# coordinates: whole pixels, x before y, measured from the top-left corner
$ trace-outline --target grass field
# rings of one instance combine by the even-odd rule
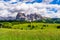
[[[13,29],[0,29],[0,40],[60,40],[60,29],[49,29],[37,30],[25,30]]]
[[[3,25],[1,26],[0,27],[5,28],[15,29],[26,30],[34,30],[47,29],[53,29],[51,28],[56,29],[57,29],[57,26],[60,26],[60,24],[54,23],[22,23],[22,24],[18,22],[8,23],[10,22],[2,22],[1,24]]]
[[[46,23],[30,23],[32,24],[28,23],[24,23],[26,24],[20,24],[14,25],[13,24],[12,29],[16,28],[14,29],[19,29],[23,28],[23,30],[35,30],[46,29],[57,29],[57,26],[60,26],[60,24],[56,24]],[[30,28],[29,26],[30,24]]]
[[[11,29],[5,28],[0,28],[0,40],[60,40],[60,28],[57,28],[57,26],[60,26],[60,24],[55,24],[43,23],[30,23],[32,24],[28,23],[24,23],[26,24],[19,24],[13,25]],[[32,25],[30,26],[34,28],[31,30],[30,31],[30,27],[28,27],[28,25]],[[20,29],[23,28],[23,30]],[[15,30],[15,28],[16,28],[16,29]]]

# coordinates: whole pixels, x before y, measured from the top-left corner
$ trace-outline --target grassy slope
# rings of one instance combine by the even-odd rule
[[[58,29],[46,29],[40,30],[42,29],[38,30],[25,30],[13,29],[0,29],[0,40],[60,40],[60,30]]]
[[[11,27],[11,29],[16,29],[29,30],[39,30],[43,27],[45,29],[51,28],[56,29],[58,25],[59,27],[60,25],[60,24],[56,24],[46,23],[22,23],[22,24],[19,22],[11,22],[13,23],[5,22],[0,22],[4,25],[2,27],[6,28]],[[29,28],[28,25],[31,25]],[[45,25],[46,27],[42,26]],[[35,26],[34,27],[34,28],[31,27]],[[49,26],[47,26],[47,25],[48,25]]]
[[[48,24],[42,23],[32,23],[31,25],[37,26],[36,25],[38,26],[36,27],[32,30],[25,30],[27,27],[27,25],[30,25],[26,23],[25,24],[21,24],[13,25],[12,28],[16,27],[20,28],[21,26],[24,30],[16,29],[8,29],[0,28],[0,40],[60,40],[60,29],[57,29],[56,26],[60,26],[60,24],[50,24],[46,23]],[[44,26],[42,25],[48,25],[48,27],[46,27],[43,29],[40,28]]]
[[[43,29],[53,29],[51,28],[56,29],[58,25],[59,27],[60,25],[60,24],[55,24],[43,23],[30,23],[32,24],[28,23],[24,23],[26,24],[21,24],[13,25],[12,28],[20,28],[18,29],[23,28],[23,30],[30,30],[28,26],[29,25],[34,25],[34,28],[31,30],[39,30],[43,27],[45,27],[42,25],[46,25],[46,27]],[[47,26],[47,25],[48,25],[49,26]],[[37,27],[36,28],[36,26],[37,26]]]

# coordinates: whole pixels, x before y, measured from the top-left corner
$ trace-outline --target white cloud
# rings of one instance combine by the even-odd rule
[[[5,0],[10,3],[15,2],[32,2],[36,0],[11,0],[7,1],[9,0]],[[0,0],[0,1],[4,2],[4,0]]]
[[[33,2],[35,0],[21,0],[24,2]]]
[[[42,3],[46,4],[44,3],[48,4],[54,0],[42,0]]]
[[[12,2],[16,2],[18,0],[9,0]]]
[[[4,2],[0,2],[0,17],[16,17],[17,13],[20,12],[24,12],[26,14],[34,13],[41,14],[43,16],[53,18],[60,18],[60,6],[59,5],[47,4],[39,3],[27,4],[23,2],[24,3],[11,4],[7,2],[8,3]],[[56,13],[53,11],[49,11],[53,8],[54,8],[58,11]]]

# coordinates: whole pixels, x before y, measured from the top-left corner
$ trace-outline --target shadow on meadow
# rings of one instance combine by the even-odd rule
[[[51,28],[60,29],[60,24],[56,24],[48,23],[26,23],[14,22],[3,22],[1,23],[0,24],[0,28],[3,28],[14,29],[27,30],[35,30],[44,29]]]

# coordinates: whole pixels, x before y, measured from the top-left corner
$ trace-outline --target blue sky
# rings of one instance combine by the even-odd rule
[[[38,2],[36,3],[40,3],[44,0],[35,0],[31,2],[25,2],[28,4]],[[54,0],[49,4],[56,4],[60,5],[60,0]],[[49,11],[53,11],[56,12],[58,11],[54,8],[53,8]],[[16,2],[11,2],[13,3],[12,4],[18,3],[17,2],[18,1],[16,0]],[[9,0],[3,0],[6,2],[11,1]],[[18,2],[22,2],[22,0],[19,0]]]
[[[60,0],[53,0],[55,1],[51,2],[51,4],[60,4]]]
[[[1,14],[1,16],[4,16],[5,15],[5,16],[8,16],[8,13],[11,17],[13,11],[14,14],[13,16],[16,15],[17,12],[21,10],[23,10],[23,12],[27,12],[28,9],[28,13],[27,14],[29,14],[29,13],[35,13],[35,12],[47,17],[50,17],[53,18],[54,17],[60,18],[60,0],[35,0],[31,2],[31,0],[25,0],[25,1],[22,1],[23,0],[17,1],[17,0],[13,0],[11,1],[11,0],[0,0],[2,2],[0,3],[0,7],[1,9],[0,10],[2,9],[2,11],[0,11]],[[18,5],[15,3],[20,2],[20,3],[18,3]],[[13,4],[16,4],[16,5],[13,5]],[[55,4],[58,4],[58,5],[55,5]],[[17,9],[18,11],[16,11]],[[48,3],[48,6],[47,3]],[[51,3],[49,4],[49,3]],[[51,4],[53,4],[51,5]],[[3,6],[5,6],[3,7]],[[26,2],[27,1],[27,2]],[[6,2],[7,2],[7,3]],[[31,11],[32,11],[32,12]],[[54,16],[53,16],[54,15]]]
[[[54,0],[50,3],[53,4],[60,4],[60,0]],[[43,1],[41,0],[36,0],[32,2],[25,2],[28,3],[35,3],[33,2],[41,3]],[[6,2],[11,1],[9,0],[3,0]],[[16,3],[18,2],[13,2]],[[19,0],[21,1],[23,0]]]

